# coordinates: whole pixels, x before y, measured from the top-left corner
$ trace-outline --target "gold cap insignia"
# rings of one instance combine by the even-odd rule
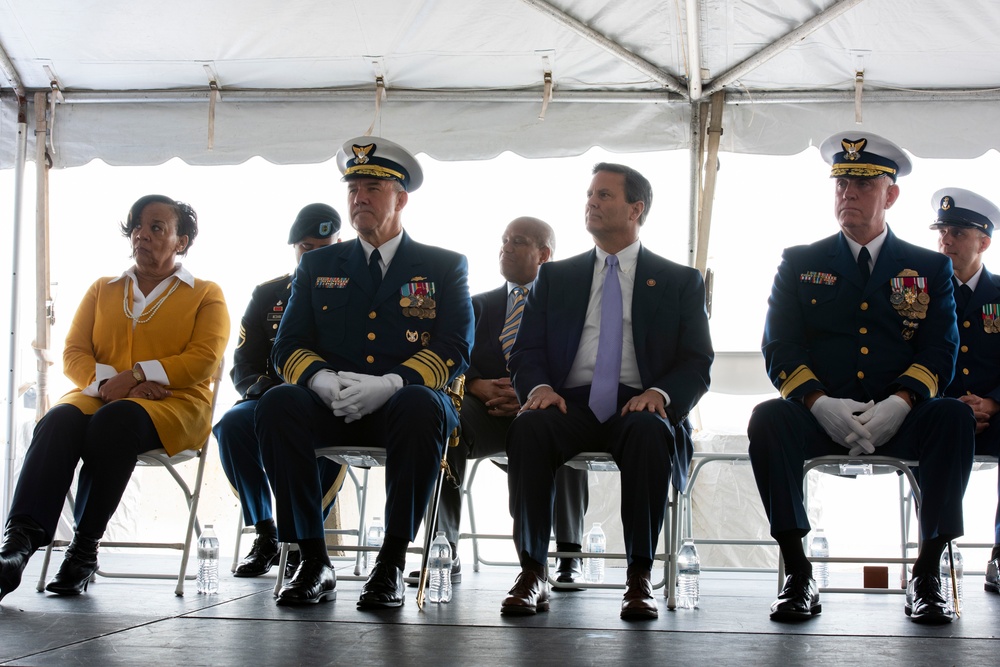
[[[355,156],[355,160],[356,164],[366,164],[370,159],[368,155],[374,148],[376,144],[372,143],[365,146],[353,145],[352,149]]]
[[[861,153],[867,143],[867,139],[861,139],[854,142],[850,142],[842,139],[841,144],[845,152],[844,159],[850,161],[858,161],[861,157]]]

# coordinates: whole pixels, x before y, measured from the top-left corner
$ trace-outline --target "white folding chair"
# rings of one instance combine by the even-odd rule
[[[676,608],[676,554],[679,544],[680,527],[679,516],[679,492],[668,480],[668,496],[664,514],[663,535],[663,551],[654,555],[654,560],[663,560],[663,579],[652,584],[653,590],[663,588],[669,610]],[[563,464],[576,469],[598,472],[620,472],[611,454],[606,452],[582,452]],[[597,558],[627,560],[627,553],[560,552],[556,551],[548,554],[550,558]],[[619,590],[623,587],[619,584],[578,582],[570,584],[558,582],[551,573],[548,580],[552,588],[598,588]]]
[[[176,579],[175,595],[183,596],[185,579],[194,579],[195,575],[186,575],[193,537],[202,533],[197,514],[211,434],[210,433],[203,446],[197,450],[185,450],[170,457],[164,449],[151,450],[137,456],[137,467],[162,467],[168,472],[183,494],[188,508],[188,519],[183,540],[176,542],[140,542],[104,541],[100,543],[102,548],[131,548],[180,550],[182,555],[178,574],[135,572],[110,572],[98,568],[96,574],[111,578]],[[53,547],[68,546],[69,542],[60,540],[51,542],[46,549],[37,588],[39,592],[44,590]],[[197,458],[198,464],[193,485],[189,486],[175,467],[180,464]],[[216,406],[224,370],[224,362],[221,362],[212,377],[212,417]],[[73,499],[70,494],[66,499],[72,509]]]
[[[242,536],[249,534],[257,534],[254,526],[245,526],[242,507],[238,507],[238,514],[237,525],[231,572],[235,572],[240,560]],[[358,504],[363,510],[363,504],[366,500],[367,486],[367,473],[364,481],[360,481],[352,468],[346,468],[346,476],[353,484]],[[359,529],[324,528],[325,535],[343,535],[357,537],[362,534]],[[355,575],[361,574],[361,553],[353,559],[356,560]],[[238,495],[233,488],[234,494]]]
[[[654,560],[662,560],[664,564],[664,578],[653,585],[654,589],[663,588],[669,609],[675,609],[676,555],[680,529],[679,516],[679,492],[670,484],[663,528],[664,549],[654,556]],[[482,539],[514,540],[511,534],[494,534],[478,533],[472,490],[478,466],[484,461],[491,461],[502,465],[507,463],[506,456],[495,456],[476,460],[462,488],[462,493],[466,502],[471,532],[460,534],[460,538],[472,539],[474,559],[473,563],[474,571],[478,572],[480,564],[508,566],[518,566],[517,562],[491,561],[480,556],[478,541]],[[583,452],[563,464],[576,469],[598,472],[620,472],[610,452]],[[628,555],[619,553],[564,552],[554,551],[547,554],[551,558],[587,558],[626,559]],[[591,583],[579,582],[571,584],[557,582],[550,573],[549,582],[553,588],[594,588],[621,589],[621,584]]]
[[[369,470],[374,467],[385,467],[386,449],[378,447],[335,446],[315,449],[316,456],[329,458],[347,467],[358,493],[359,511],[359,524],[357,530],[351,529],[327,530],[326,533],[358,534],[358,546],[338,545],[339,550],[357,552],[354,575],[337,575],[341,580],[366,581],[367,575],[361,565],[366,553],[379,550],[366,544],[366,516]],[[440,486],[446,473],[446,457],[443,456],[437,482],[437,487],[425,514],[425,547],[408,547],[407,553],[425,554],[435,529]],[[463,398],[465,377],[461,375],[454,379],[446,390],[456,408],[460,411]],[[284,573],[290,543],[282,543],[278,572],[273,595],[278,595],[283,584]],[[455,427],[447,446],[457,446],[460,427]],[[360,487],[351,468],[359,468],[363,470]],[[422,605],[423,585],[418,590],[418,606]]]
[[[692,540],[695,544],[714,545],[729,545],[745,547],[777,546],[773,539],[748,539],[733,537],[695,537],[693,527],[694,504],[693,500],[696,484],[704,470],[709,464],[748,465],[750,460],[746,447],[747,443],[745,427],[738,436],[744,443],[738,452],[699,451],[697,446],[705,440],[695,439],[695,449],[688,474],[687,483],[680,497],[680,520],[682,529],[679,540]],[[759,396],[763,399],[769,396],[777,396],[777,391],[766,374],[763,357],[759,351],[716,351],[711,371],[711,383],[709,395],[717,394],[732,396]],[[735,567],[706,567],[703,562],[701,571],[734,571],[747,572],[768,571],[773,572],[775,568]],[[693,420],[701,431],[700,407],[698,413]]]
[[[999,457],[988,455],[978,455],[974,456],[973,472],[996,470],[998,466]],[[984,542],[960,541],[955,544],[962,549],[979,549],[992,550],[994,545],[992,541]],[[975,568],[965,570],[966,575],[974,575],[985,574],[985,571],[981,571]],[[970,562],[966,557],[966,563]]]
[[[901,564],[900,587],[883,589],[856,587],[822,587],[819,591],[835,593],[885,593],[904,594],[908,579],[907,566],[915,560],[907,556],[910,549],[919,549],[920,541],[919,528],[917,532],[917,543],[909,542],[911,507],[919,519],[921,500],[920,489],[913,471],[918,465],[917,461],[874,455],[854,457],[845,454],[815,457],[806,461],[803,468],[803,481],[804,497],[808,502],[808,473],[813,470],[842,477],[853,478],[860,476],[897,473],[899,489],[900,557],[887,557],[875,555],[836,557],[809,557],[812,563],[872,563]],[[778,591],[782,589],[784,578],[784,564],[779,554]],[[803,539],[804,547],[808,535]]]

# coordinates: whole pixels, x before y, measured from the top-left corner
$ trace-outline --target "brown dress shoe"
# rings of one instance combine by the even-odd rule
[[[658,618],[658,609],[652,594],[652,587],[650,579],[650,573],[638,573],[629,576],[626,583],[626,591],[623,598],[620,617],[624,620],[645,620]]]
[[[503,602],[501,608],[501,615],[532,615],[540,611],[549,611],[549,591],[547,581],[543,576],[530,571],[522,571],[518,576],[513,587]]]

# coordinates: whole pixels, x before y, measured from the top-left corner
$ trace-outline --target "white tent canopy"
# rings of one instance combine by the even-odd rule
[[[697,102],[720,90],[726,100],[721,151],[792,154],[861,119],[865,130],[890,135],[912,152],[923,157],[973,157],[1000,146],[1000,69],[1000,4],[990,0],[701,0],[625,0],[385,0],[381,2],[294,0],[149,1],[1,0],[0,5],[0,98],[0,167],[14,164],[19,93],[30,124],[32,92],[55,90],[52,165],[67,168],[99,158],[116,165],[149,165],[179,157],[190,164],[233,164],[258,155],[278,164],[329,160],[343,139],[365,132],[376,117],[377,89],[386,91],[374,131],[438,159],[486,159],[508,150],[530,157],[572,155],[596,145],[621,152],[691,147],[698,120]]]
[[[44,399],[49,341],[47,238],[48,166],[65,169],[99,159],[113,165],[156,165],[176,157],[195,165],[239,164],[257,155],[279,164],[326,162],[345,139],[370,130],[438,160],[489,159],[507,150],[529,158],[577,155],[596,145],[615,152],[691,149],[691,263],[704,269],[715,171],[699,168],[715,162],[714,151],[792,155],[846,127],[885,135],[920,157],[976,157],[1000,145],[1000,3],[990,0],[609,0],[180,0],[167,3],[144,0],[0,0],[0,168],[15,168],[12,313],[16,313],[22,174],[28,158],[36,163],[36,271],[38,390]],[[15,372],[8,373],[8,429],[3,501],[9,500]],[[16,320],[11,327],[11,366],[18,346]]]

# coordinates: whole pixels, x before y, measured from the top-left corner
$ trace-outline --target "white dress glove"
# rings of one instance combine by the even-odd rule
[[[854,413],[867,410],[873,406],[873,401],[864,403],[850,399],[838,399],[823,395],[819,397],[813,404],[810,410],[826,433],[836,442],[850,449],[856,441],[871,441],[871,435],[869,431],[864,425],[854,418]]]
[[[341,389],[345,384],[335,371],[325,369],[318,372],[310,378],[307,384],[308,388],[315,392],[326,405],[330,406],[332,402],[337,396]]]
[[[903,398],[893,394],[856,417],[857,421],[865,426],[871,434],[870,441],[875,448],[884,444],[896,434],[911,409]]]
[[[348,424],[376,411],[384,405],[394,393],[403,386],[402,378],[397,374],[389,374],[382,376],[369,375],[342,371],[338,375],[344,386],[331,404],[335,415],[343,417]]]

